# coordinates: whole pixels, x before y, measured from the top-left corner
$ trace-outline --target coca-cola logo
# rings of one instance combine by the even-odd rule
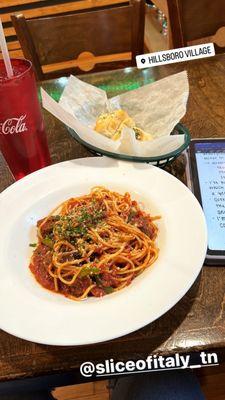
[[[21,133],[26,131],[29,129],[27,129],[25,120],[26,118],[26,114],[24,115],[22,115],[18,118],[10,118],[6,119],[3,123],[0,123],[0,134],[9,135],[7,134]]]

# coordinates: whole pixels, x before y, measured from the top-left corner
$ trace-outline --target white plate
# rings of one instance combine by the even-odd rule
[[[55,345],[77,345],[101,342],[127,334],[142,327],[158,318],[176,304],[188,290],[198,276],[205,257],[207,244],[206,225],[201,207],[190,191],[178,180],[164,171],[155,167],[143,164],[122,162],[106,158],[87,158],[57,164],[38,171],[17,182],[2,193],[0,197],[0,328],[21,338],[40,343]],[[160,214],[158,244],[160,251],[158,261],[133,281],[130,286],[120,291],[101,298],[90,298],[79,303],[43,289],[35,280],[28,267],[32,250],[28,244],[36,240],[35,224],[59,203],[70,197],[85,194],[95,185],[104,185],[108,188],[122,192],[129,191],[133,197],[144,204],[145,208],[153,214]]]

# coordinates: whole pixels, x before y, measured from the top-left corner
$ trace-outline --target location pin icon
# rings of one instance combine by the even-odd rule
[[[146,63],[145,62],[145,59],[143,57],[141,60],[142,64]]]

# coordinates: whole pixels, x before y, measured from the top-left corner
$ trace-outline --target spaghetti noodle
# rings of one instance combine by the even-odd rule
[[[153,217],[141,210],[137,202],[132,200],[129,192],[122,195],[102,187],[94,187],[88,195],[69,199],[58,206],[46,217],[37,223],[38,243],[31,260],[30,268],[39,283],[46,288],[65,295],[75,300],[81,300],[90,296],[100,297],[112,292],[118,291],[131,283],[133,279],[151,265],[158,257],[158,249],[155,243],[158,229],[154,222],[158,217]]]

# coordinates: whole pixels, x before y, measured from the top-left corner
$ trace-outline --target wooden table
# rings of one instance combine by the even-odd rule
[[[193,286],[177,305],[155,322],[134,333],[112,341],[88,346],[66,347],[47,346],[28,342],[12,336],[2,331],[0,333],[0,381],[7,381],[56,373],[69,372],[75,373],[82,362],[86,360],[98,361],[112,357],[116,360],[121,359],[133,359],[153,353],[169,354],[177,352],[194,352],[205,349],[217,349],[222,357],[224,353],[225,343],[225,267],[203,267],[202,273]],[[190,130],[193,137],[223,137],[225,132],[225,56],[219,56],[214,58],[177,64],[151,69],[139,71],[135,69],[129,69],[84,76],[82,79],[106,89],[112,95],[124,90],[130,89],[182,70],[187,68],[190,85],[190,94],[186,116],[183,120]],[[44,112],[49,144],[53,163],[74,158],[90,156],[90,153],[70,137],[65,126],[48,113]],[[0,158],[0,191],[10,185],[13,181],[2,158]],[[66,77],[59,80],[42,84],[54,97],[58,97],[66,81]],[[182,159],[173,165],[173,171],[181,176],[185,170]]]

